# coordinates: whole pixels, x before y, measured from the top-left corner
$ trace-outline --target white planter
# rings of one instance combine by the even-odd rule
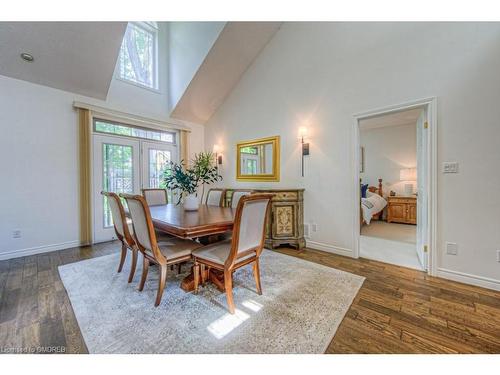
[[[199,206],[199,203],[198,198],[195,194],[191,194],[187,196],[186,196],[183,204],[184,210],[189,211],[194,211],[198,210]]]

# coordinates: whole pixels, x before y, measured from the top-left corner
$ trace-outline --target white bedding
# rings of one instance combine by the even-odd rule
[[[367,207],[363,204],[361,204],[363,218],[367,225],[369,225],[372,218],[372,215],[377,213],[384,209],[388,202],[382,197],[375,193],[367,192],[367,198],[362,198],[362,201],[368,201],[372,203],[374,207],[370,208]]]

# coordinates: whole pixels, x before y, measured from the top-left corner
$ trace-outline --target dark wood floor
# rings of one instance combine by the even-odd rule
[[[328,348],[328,353],[500,353],[500,292],[493,291],[428,276],[422,272],[364,259],[357,260],[313,250],[298,251],[291,249],[279,249],[280,252],[366,277],[365,282]],[[86,348],[68,298],[57,271],[59,265],[108,254],[118,251],[117,243],[107,243],[89,247],[77,248],[4,261],[0,261],[0,353],[15,348],[24,348],[28,351],[38,348],[51,348],[68,353],[87,353]]]

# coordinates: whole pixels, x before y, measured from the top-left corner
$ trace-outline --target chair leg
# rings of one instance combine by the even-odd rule
[[[261,283],[260,279],[260,275],[259,258],[257,258],[253,265],[253,271],[256,284],[257,293],[260,295],[262,295]]]
[[[228,306],[229,312],[232,314],[236,313],[235,312],[235,307],[233,298],[232,283],[232,272],[230,271],[225,270],[224,273],[224,280],[226,295]]]
[[[206,268],[204,264],[201,264],[200,266],[201,270],[200,268],[201,280],[201,284],[204,285],[206,281],[206,276],[205,271],[206,273]]]
[[[143,290],[147,276],[149,268],[150,263],[148,259],[144,257],[143,258],[143,265],[142,274],[138,290],[141,291]]]
[[[133,279],[135,272],[137,263],[138,251],[136,250],[132,250],[132,260],[131,267],[128,280],[128,283],[131,283]]]
[[[127,252],[127,248],[124,242],[122,242],[121,252],[121,256],[118,271],[116,272],[120,273],[122,270],[126,257]]]
[[[200,268],[199,264],[195,262],[194,266],[193,267],[194,285],[194,293],[196,294],[198,293],[199,281]]]
[[[155,303],[155,307],[159,305],[161,301],[163,292],[166,285],[167,271],[167,266],[165,265],[160,265],[159,267],[160,271],[160,275],[158,288],[157,295]]]

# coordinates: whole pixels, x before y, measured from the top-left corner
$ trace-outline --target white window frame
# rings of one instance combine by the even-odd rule
[[[128,138],[132,138],[152,142],[177,146],[179,138],[179,131],[172,129],[161,129],[157,127],[138,126],[129,123],[106,119],[105,116],[100,116],[96,115],[92,120],[92,129],[94,134],[100,134],[121,137]],[[97,130],[97,122],[100,122],[112,125],[116,125],[134,129],[138,129],[142,130],[162,133],[166,133],[172,135],[173,142],[158,140],[150,138],[133,136],[114,133]]]
[[[129,26],[131,24],[152,34],[153,36],[153,67],[152,76],[153,87],[122,77],[121,73],[122,69],[122,61],[121,57],[123,45],[123,39],[120,49],[118,60],[118,67],[116,75],[116,79],[131,85],[155,92],[156,93],[160,93],[159,84],[159,70],[158,63],[159,65],[158,52],[158,27],[156,22],[129,22]]]

